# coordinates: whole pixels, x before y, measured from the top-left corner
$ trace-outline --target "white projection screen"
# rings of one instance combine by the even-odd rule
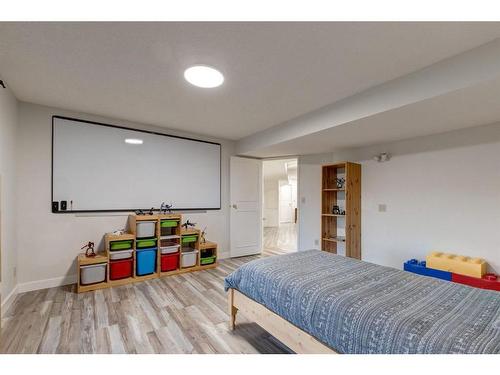
[[[52,116],[52,211],[60,213],[148,210],[152,207],[159,209],[162,202],[173,205],[174,210],[205,210],[220,209],[221,193],[221,144],[214,143],[150,132],[62,117]],[[67,210],[62,210],[62,201],[66,201]],[[126,142],[138,142],[142,140],[142,144],[131,144]]]

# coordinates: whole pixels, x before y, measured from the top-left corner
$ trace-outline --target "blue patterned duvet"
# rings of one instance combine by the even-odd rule
[[[225,289],[234,288],[263,305],[340,353],[500,353],[500,292],[482,290],[360,261],[315,250],[311,250],[251,261],[225,278]]]

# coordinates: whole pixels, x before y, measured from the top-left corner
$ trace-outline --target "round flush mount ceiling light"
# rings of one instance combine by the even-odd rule
[[[214,68],[209,66],[203,65],[198,65],[187,68],[184,72],[184,78],[190,83],[195,86],[203,88],[214,88],[222,85],[224,81],[224,77],[221,72]]]

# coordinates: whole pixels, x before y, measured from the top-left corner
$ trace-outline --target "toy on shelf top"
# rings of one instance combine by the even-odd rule
[[[206,232],[207,227],[205,225],[205,228],[201,231],[200,238],[200,242],[204,244],[207,242],[206,239],[207,230]]]
[[[89,241],[89,242],[84,245],[81,249],[85,249],[85,256],[88,257],[95,257],[96,255],[96,254],[94,250],[94,246],[95,246],[94,242]]]
[[[172,210],[173,204],[167,204],[164,202],[162,202],[160,208],[160,213],[166,214],[167,213],[172,213]]]
[[[154,215],[154,207],[151,207],[149,211],[147,213],[143,211],[145,210],[140,209],[135,211],[135,213],[137,216],[141,216],[150,215],[150,216]]]
[[[426,265],[431,268],[455,273],[474,277],[481,278],[486,272],[487,264],[484,259],[478,258],[470,258],[470,257],[453,254],[449,254],[435,251],[430,253],[426,258]]]
[[[191,223],[189,219],[184,223],[183,222],[182,227],[186,229],[187,231],[188,227],[193,227],[193,229],[196,225],[196,223]]]

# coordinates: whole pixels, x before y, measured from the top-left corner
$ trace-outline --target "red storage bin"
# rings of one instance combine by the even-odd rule
[[[166,272],[175,270],[179,268],[179,252],[176,252],[178,253],[161,255],[161,270],[162,272]]]
[[[125,278],[132,277],[133,271],[133,257],[132,259],[118,260],[114,261],[110,261],[110,280],[116,280]]]

